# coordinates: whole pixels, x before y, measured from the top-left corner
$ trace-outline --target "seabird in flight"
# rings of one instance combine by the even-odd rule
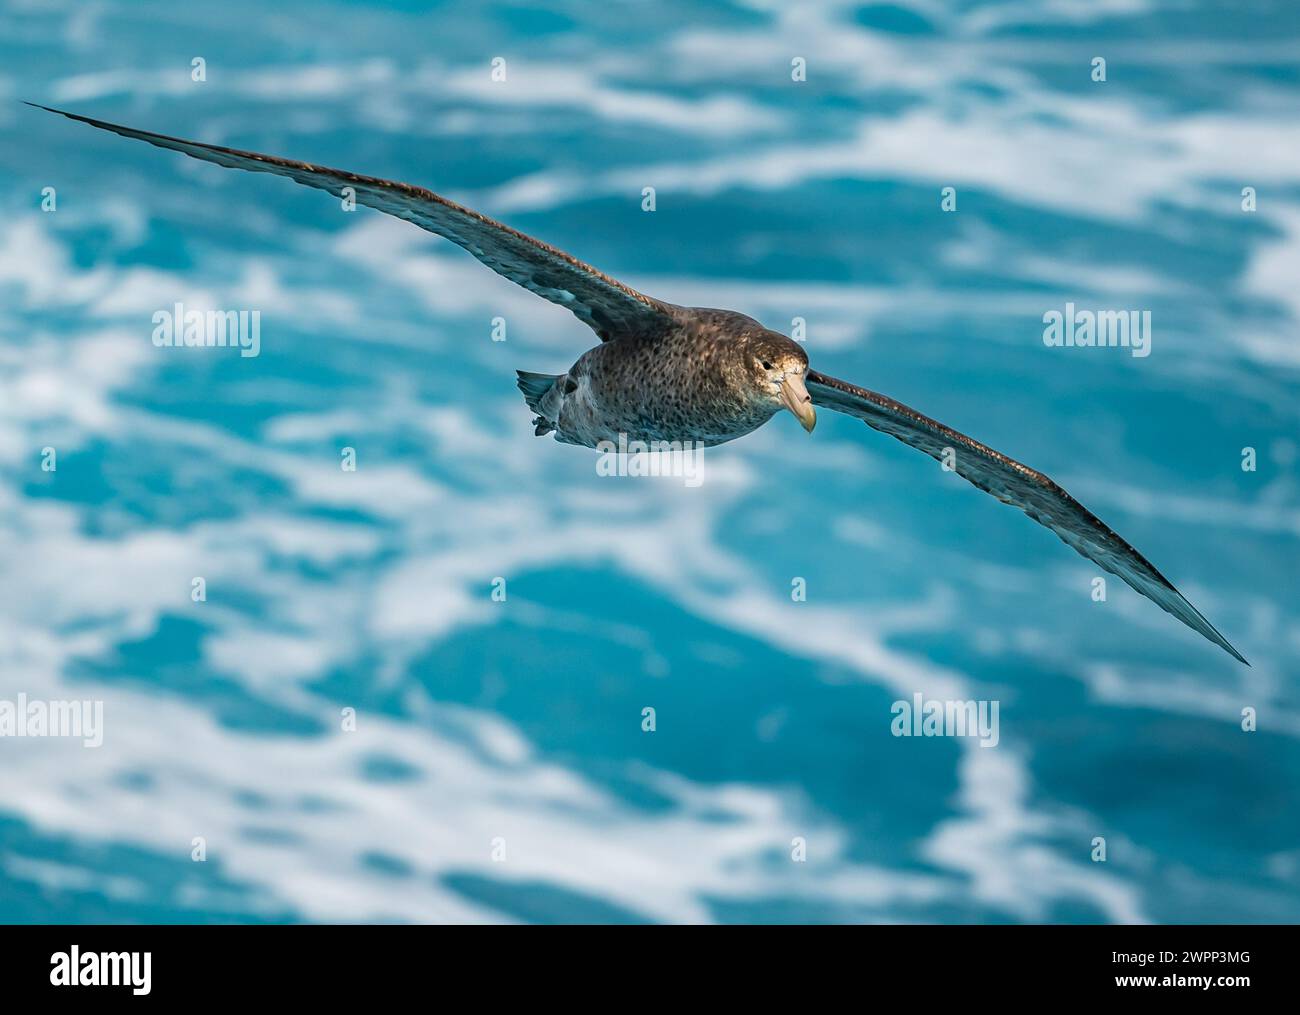
[[[1150,562],[1048,477],[884,395],[809,369],[807,354],[798,343],[738,312],[675,306],[636,291],[562,251],[420,187],[282,158],[166,136],[40,106],[65,117],[221,166],[279,175],[341,197],[349,187],[357,202],[411,222],[456,243],[493,270],[547,300],[566,307],[594,330],[602,343],[584,353],[564,375],[518,372],[518,385],[534,414],[535,433],[589,448],[606,441],[723,443],[750,433],[782,410],[789,410],[809,433],[814,429],[816,406],[845,413],[945,463],[969,482],[1052,530],[1068,545],[1126,583],[1241,662],[1248,662]]]

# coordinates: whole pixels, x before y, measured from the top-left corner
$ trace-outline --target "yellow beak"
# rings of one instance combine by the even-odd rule
[[[791,373],[787,373],[781,383],[780,395],[784,404],[798,419],[805,430],[811,434],[816,424],[815,411],[801,375]]]

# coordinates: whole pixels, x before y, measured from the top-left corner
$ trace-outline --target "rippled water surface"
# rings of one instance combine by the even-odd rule
[[[1293,921],[1300,918],[1300,594],[1300,14],[1294,5],[1132,0],[881,5],[752,3],[348,4],[230,0],[222,4],[0,4],[0,698],[102,700],[104,743],[0,737],[0,917],[12,921]],[[1042,529],[902,445],[827,411],[810,439],[789,415],[705,457],[705,482],[597,476],[593,453],[534,438],[513,370],[563,371],[594,339],[571,315],[507,283],[437,236],[285,181],[199,164],[29,109],[21,98],[158,130],[424,184],[557,245],[645,291],[677,303],[738,308],[785,332],[801,317],[813,366],[896,397],[1049,473],[1144,552],[1252,661],[1248,670],[1116,581],[1094,602],[1095,568]],[[260,311],[260,355],[154,347],[152,315],[175,305]],[[1045,347],[1042,315],[1066,305],[1152,312],[1152,352]],[[1000,702],[1000,742],[891,736],[891,703],[914,695]]]

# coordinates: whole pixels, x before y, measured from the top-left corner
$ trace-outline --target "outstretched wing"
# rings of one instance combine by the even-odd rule
[[[652,335],[672,324],[671,306],[640,293],[562,251],[420,187],[277,157],[176,138],[110,123],[32,103],[26,103],[83,123],[222,166],[285,176],[299,183],[343,196],[343,188],[352,188],[357,202],[411,222],[452,241],[499,274],[550,301],[566,307],[596,331],[602,341],[627,334]]]
[[[1026,513],[1030,518],[1054,531],[1067,545],[1121,579],[1159,606],[1248,666],[1246,659],[1143,556],[1048,477],[886,396],[810,370],[805,383],[814,403],[855,417],[943,462],[945,450],[950,449],[953,470],[975,486]]]

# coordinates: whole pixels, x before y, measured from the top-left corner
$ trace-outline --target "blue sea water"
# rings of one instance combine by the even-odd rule
[[[0,699],[103,701],[103,746],[56,738],[0,738],[0,919],[8,921],[1081,922],[1300,920],[1300,464],[1300,7],[1161,0],[854,3],[42,3],[8,0],[0,20]],[[513,371],[562,372],[594,339],[574,317],[497,277],[440,237],[283,180],[209,167],[30,109],[20,98],[151,129],[424,184],[563,248],[642,290],[677,303],[737,308],[786,333],[801,317],[813,367],[887,393],[1050,474],[1153,560],[1252,662],[1248,670],[1114,579],[1094,602],[1095,568],[1041,528],[901,444],[826,411],[811,438],[788,416],[705,456],[705,482],[597,475],[593,453],[535,438]],[[185,307],[260,311],[260,354],[154,347],[154,312]],[[1042,315],[1066,306],[1152,312],[1152,351],[1046,347]],[[913,696],[999,702],[1000,741],[892,736],[893,703]]]

